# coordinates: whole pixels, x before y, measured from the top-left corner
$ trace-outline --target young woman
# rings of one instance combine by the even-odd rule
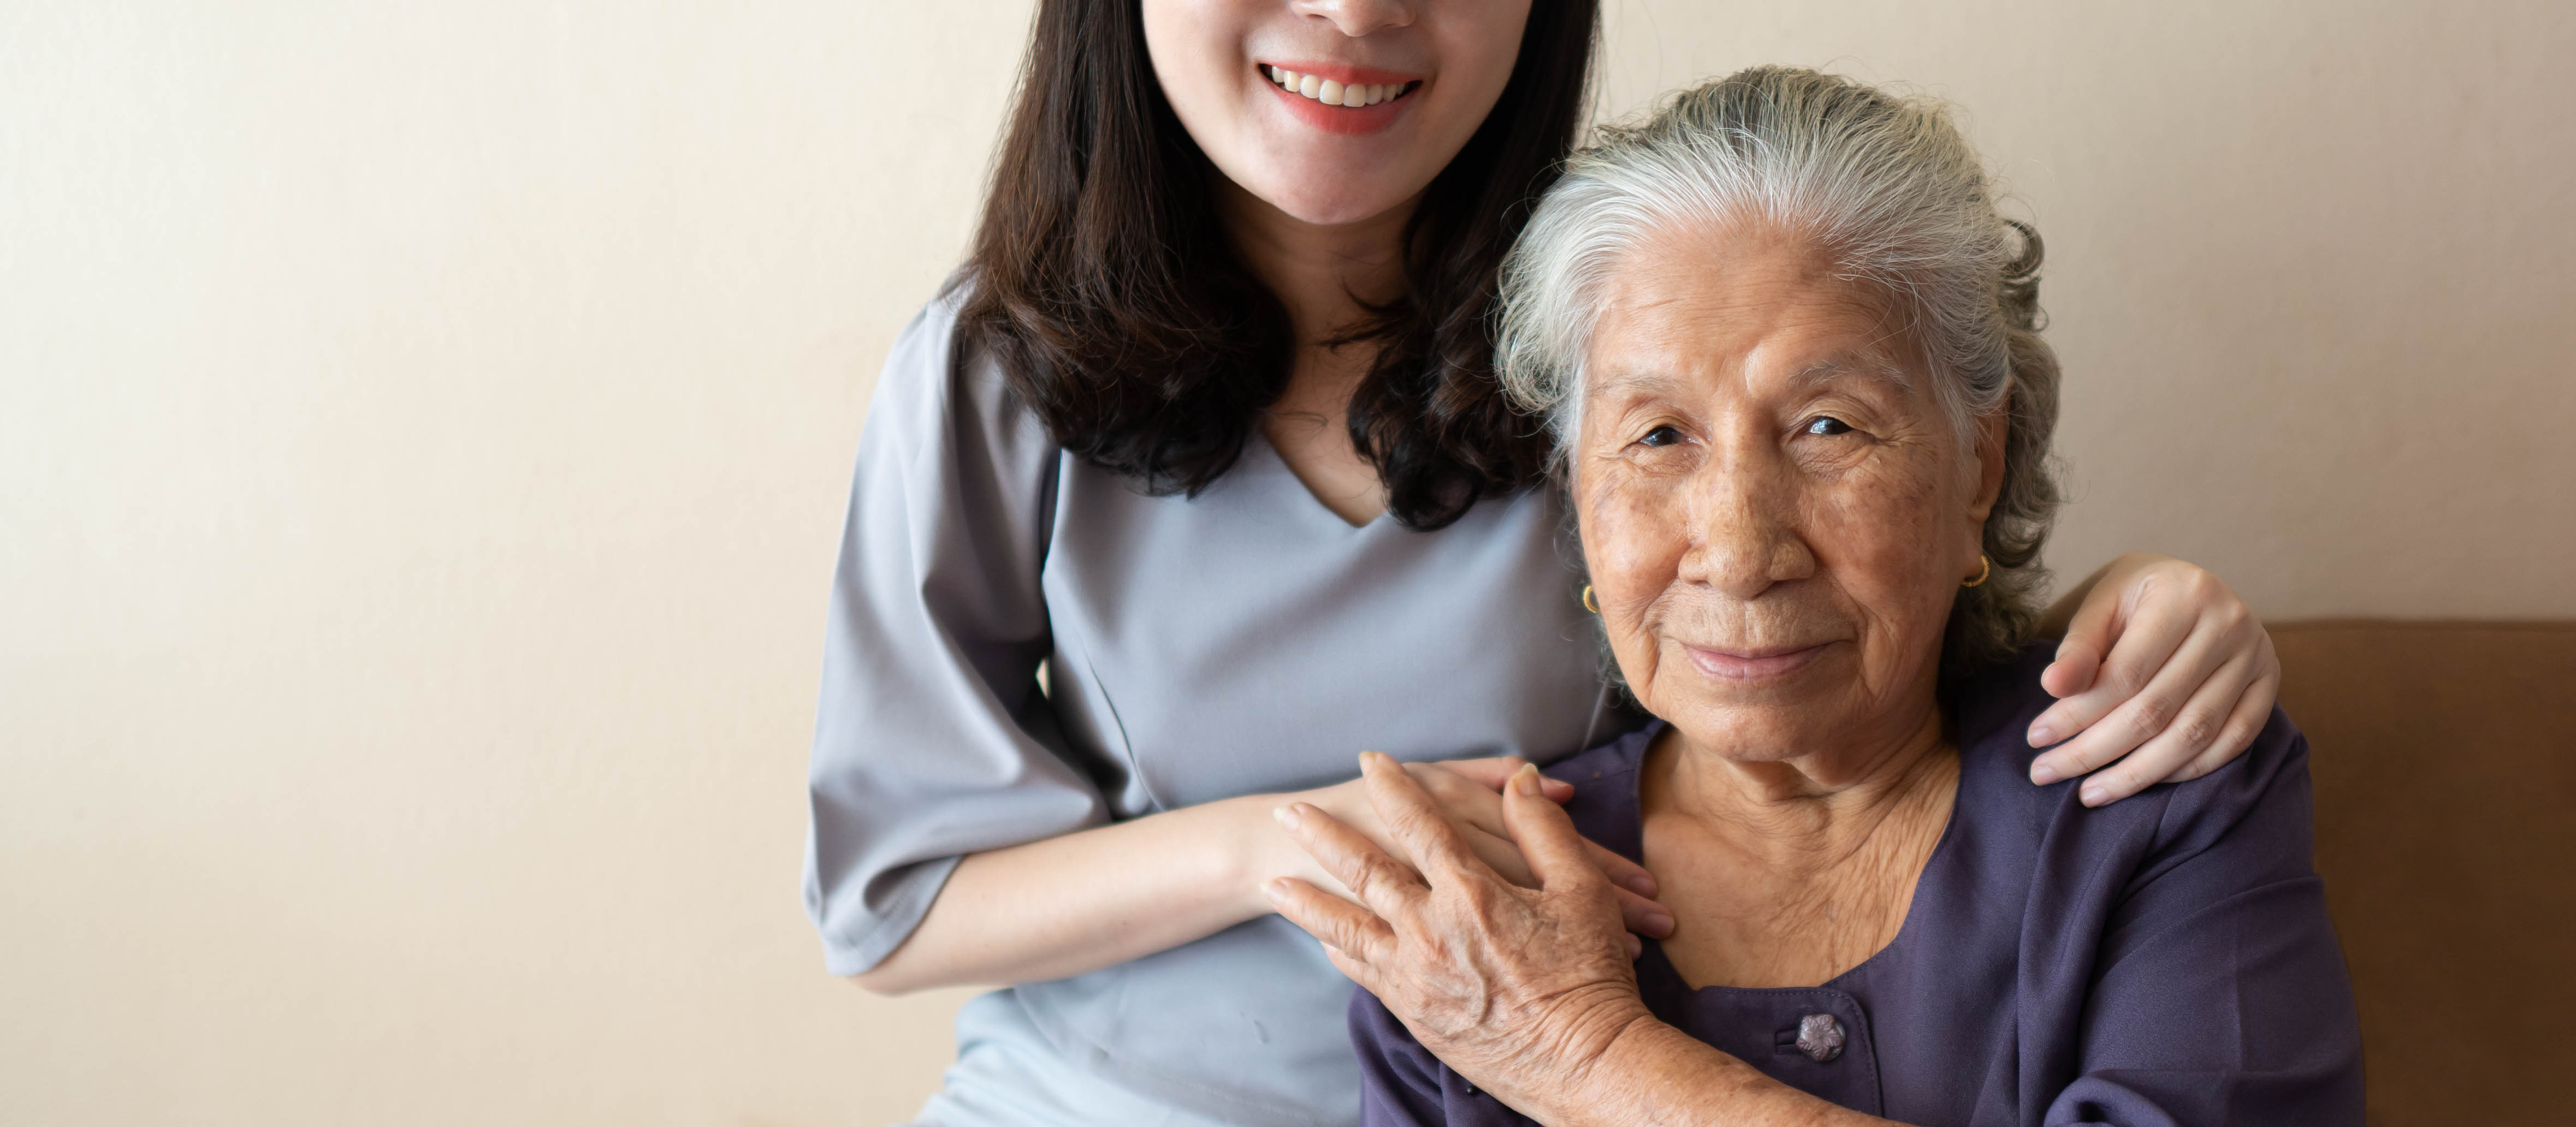
[[[807,899],[834,971],[882,993],[961,983],[1014,983],[960,1013],[960,1057],[921,1123],[1344,1124],[1355,1119],[1358,1072],[1341,1017],[1350,987],[1309,937],[1271,913],[1262,884],[1287,874],[1337,888],[1270,818],[1289,792],[1385,843],[1354,777],[1363,748],[1401,758],[1499,871],[1527,874],[1502,831],[1498,788],[1518,760],[1567,756],[1637,722],[1606,683],[1555,491],[1543,488],[1544,428],[1510,408],[1491,375],[1488,315],[1499,260],[1582,125],[1595,0],[1041,0],[1021,92],[969,263],[896,344],[869,412],[836,584],[812,774]],[[2045,684],[2063,699],[2031,726],[2041,782],[2082,775],[2093,804],[2224,763],[2250,743],[2277,679],[2268,639],[2223,584],[2182,562],[2131,555],[2071,592],[2039,630],[2066,638]],[[1657,936],[1672,926],[1642,869],[1596,849],[1635,930]]]

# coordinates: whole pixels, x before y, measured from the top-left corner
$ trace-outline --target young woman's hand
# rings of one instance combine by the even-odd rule
[[[1501,790],[1525,764],[1515,756],[1399,765],[1459,835],[1459,840],[1500,877],[1524,888],[1538,887],[1530,865],[1505,828]],[[1642,866],[1596,844],[1583,841],[1586,857],[1609,879],[1630,931],[1659,938],[1670,934],[1674,917],[1655,900],[1656,881]],[[1411,862],[1410,854],[1384,823],[1371,801],[1364,778],[1280,798],[1280,803],[1302,803],[1325,812],[1397,858]],[[1350,891],[1284,832],[1277,832],[1258,884],[1288,876],[1348,896]],[[1571,785],[1539,775],[1543,796],[1561,804],[1575,793]]]
[[[2032,780],[2043,785],[2091,772],[2077,793],[2088,807],[2116,801],[2156,783],[2196,778],[2244,753],[2267,720],[2277,695],[2280,669],[2270,637],[2250,608],[2213,574],[2184,560],[2133,552],[2113,560],[2069,597],[2082,599],[2066,622],[2055,660],[2042,674],[2043,688],[2061,699],[2032,722],[2027,739],[2036,748],[2065,741],[2033,762]]]

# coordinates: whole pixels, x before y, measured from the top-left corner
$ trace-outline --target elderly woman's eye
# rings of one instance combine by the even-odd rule
[[[1651,447],[1669,446],[1682,441],[1682,435],[1676,428],[1667,425],[1655,427],[1638,440],[1644,445]]]
[[[1850,433],[1852,428],[1841,420],[1828,416],[1819,416],[1809,421],[1804,433],[1829,436]]]

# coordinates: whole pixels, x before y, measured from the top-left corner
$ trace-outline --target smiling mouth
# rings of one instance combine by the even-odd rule
[[[1329,107],[1360,109],[1403,99],[1422,86],[1421,80],[1405,80],[1382,83],[1344,82],[1266,64],[1260,67],[1264,76],[1284,91]]]
[[[1833,643],[1829,642],[1795,649],[1767,649],[1740,652],[1683,645],[1693,666],[1708,676],[1728,681],[1757,682],[1783,677],[1804,668],[1825,652]]]

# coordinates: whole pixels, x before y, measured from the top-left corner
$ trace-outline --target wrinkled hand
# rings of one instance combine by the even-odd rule
[[[1623,928],[1618,897],[1563,811],[1543,796],[1535,767],[1517,771],[1500,798],[1503,828],[1528,862],[1535,888],[1507,879],[1484,861],[1416,779],[1383,755],[1363,755],[1363,781],[1375,815],[1414,863],[1400,860],[1335,816],[1304,802],[1281,807],[1278,815],[1293,837],[1361,901],[1356,905],[1297,878],[1274,879],[1264,888],[1280,913],[1321,939],[1336,966],[1383,1001],[1423,1045],[1466,1078],[1515,1106],[1529,1107],[1540,1094],[1567,1090],[1636,1023],[1652,1021],[1639,996],[1631,963],[1639,942]]]
[[[1528,764],[1515,756],[1403,764],[1372,752],[1367,758],[1382,759],[1410,780],[1469,851],[1503,879],[1526,889],[1539,885],[1533,870],[1506,827],[1502,789]],[[1674,923],[1670,912],[1651,898],[1657,894],[1656,881],[1643,867],[1618,854],[1578,837],[1582,852],[1609,880],[1628,929],[1659,938],[1670,934]],[[1288,797],[1320,810],[1396,860],[1411,863],[1415,855],[1389,828],[1372,798],[1366,777]],[[1331,891],[1349,891],[1334,873],[1295,840],[1283,840],[1280,855],[1266,870],[1269,874],[1294,876]],[[1530,770],[1529,774],[1541,783],[1541,797],[1561,803],[1574,794],[1572,786]]]
[[[2067,741],[2033,761],[2032,780],[2043,785],[2097,770],[2078,790],[2080,800],[2092,807],[2127,797],[2154,783],[2195,779],[2243,754],[2266,723],[2277,695],[2280,668],[2270,637],[2248,606],[2215,575],[2184,560],[2133,552],[2114,561],[2098,575],[2070,624],[2041,685],[2060,700],[2035,720],[2027,736],[2032,747]]]

